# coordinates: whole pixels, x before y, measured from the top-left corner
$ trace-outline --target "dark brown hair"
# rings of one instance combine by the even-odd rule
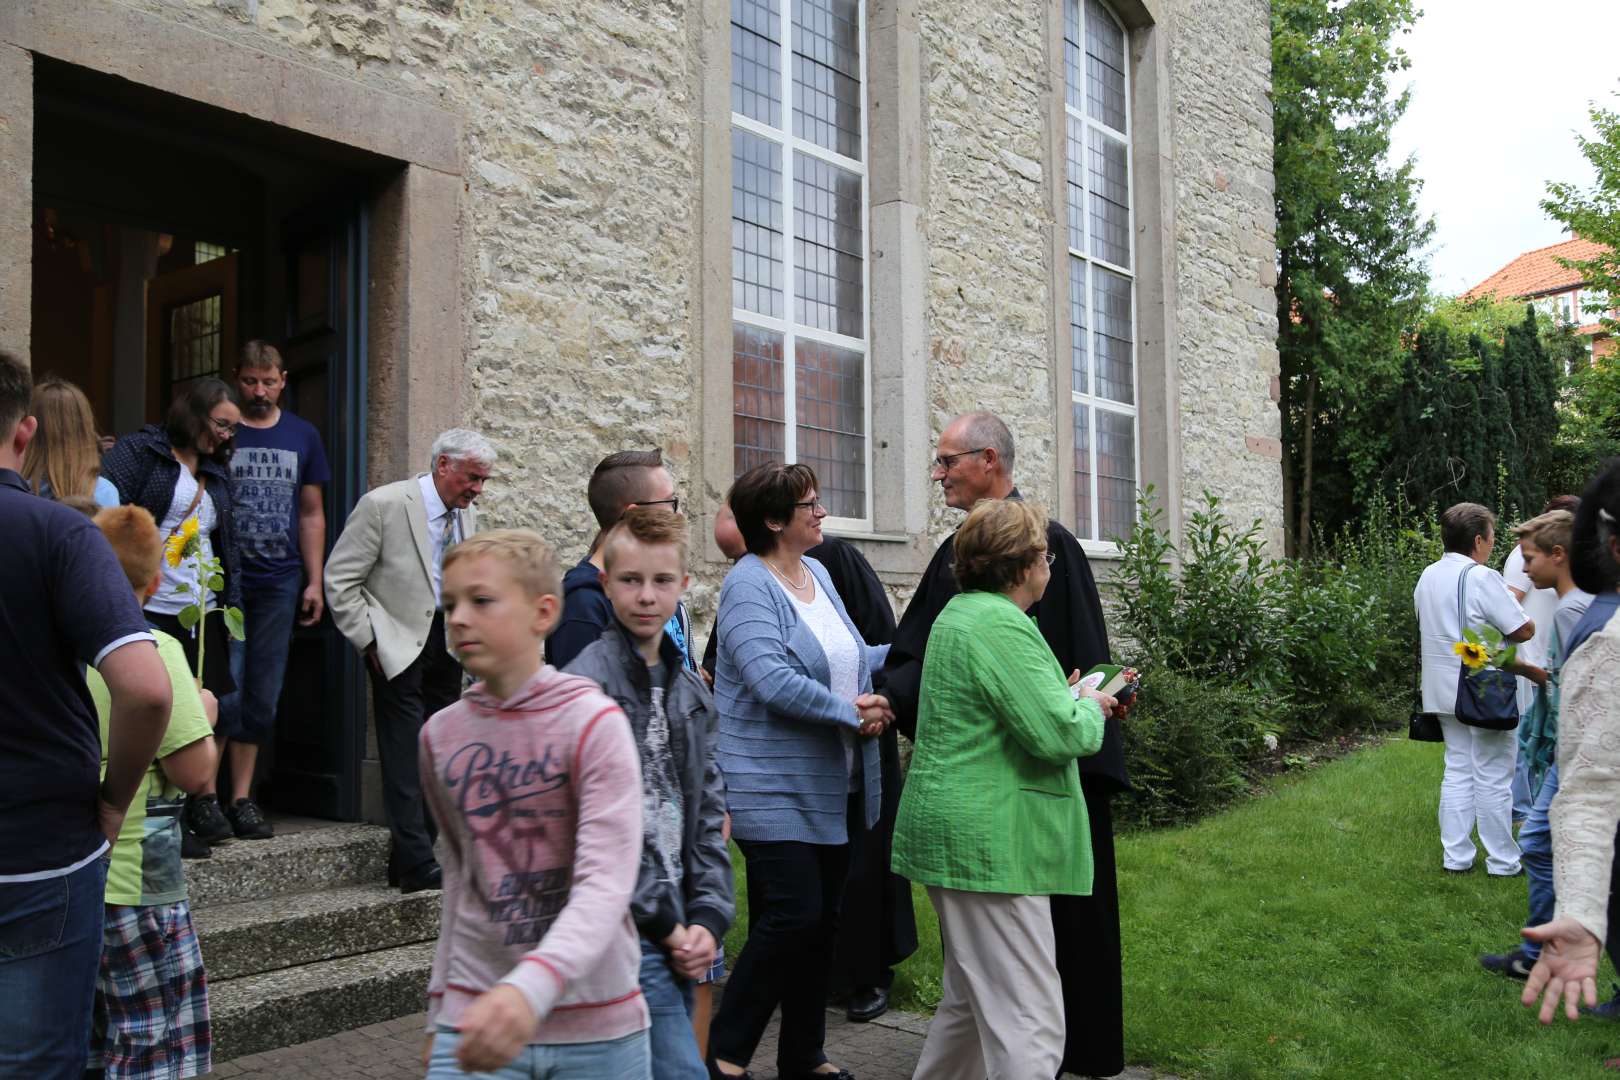
[[[588,503],[600,529],[605,529],[617,522],[629,504],[640,501],[645,487],[645,470],[663,467],[662,451],[656,448],[644,451],[623,451],[612,454],[601,460],[594,469],[587,488]]]
[[[235,393],[223,380],[213,377],[195,379],[172,403],[166,416],[165,429],[172,446],[181,449],[195,449],[202,434],[210,423],[210,413],[222,401],[238,402]],[[223,464],[229,457],[230,440],[222,440],[211,457]]]
[[[801,464],[766,463],[749,470],[736,480],[726,498],[748,551],[757,555],[768,554],[778,543],[778,534],[769,528],[769,521],[786,525],[796,511],[795,503],[802,501],[808,492],[818,489],[817,477],[809,465]]]
[[[1495,530],[1496,518],[1492,511],[1477,503],[1466,502],[1453,505],[1441,514],[1441,536],[1444,548],[1448,552],[1472,555],[1476,538],[1487,536]]]
[[[1008,499],[984,499],[977,504],[957,532],[953,547],[953,570],[961,590],[1003,593],[1017,584],[1037,559],[1043,558],[1047,549],[1046,519],[1041,512],[1021,501]]]
[[[32,377],[30,367],[9,353],[0,350],[0,436],[9,442],[14,428],[28,414],[32,391]]]

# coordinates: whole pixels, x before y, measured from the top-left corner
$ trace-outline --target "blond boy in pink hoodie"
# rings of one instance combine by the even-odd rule
[[[434,715],[422,729],[419,753],[423,790],[439,827],[438,857],[444,872],[443,914],[429,988],[428,1080],[485,1072],[500,1078],[540,1075],[581,1079],[650,1077],[648,1010],[638,987],[640,944],[628,910],[639,867],[643,831],[638,753],[624,714],[593,682],[540,664],[541,645],[559,617],[560,578],[553,555],[536,534],[527,530],[499,530],[477,534],[446,552],[441,595],[449,647],[477,681],[457,703]]]

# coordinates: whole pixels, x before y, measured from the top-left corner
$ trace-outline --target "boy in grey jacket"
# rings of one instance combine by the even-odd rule
[[[698,1052],[690,1018],[694,981],[708,971],[735,911],[731,865],[724,835],[725,789],[715,758],[719,720],[704,680],[683,665],[680,649],[664,630],[688,584],[685,518],[661,506],[632,506],[602,540],[603,586],[616,620],[565,669],[598,682],[630,720],[642,763],[644,844],[631,912],[642,938],[641,989],[650,1010],[653,1070],[655,1080],[706,1080],[708,1072]]]

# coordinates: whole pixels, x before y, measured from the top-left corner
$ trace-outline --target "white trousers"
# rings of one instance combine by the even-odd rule
[[[1516,731],[1495,731],[1467,726],[1448,713],[1439,715],[1444,739],[1444,771],[1439,800],[1439,822],[1445,867],[1456,871],[1471,868],[1477,851],[1471,835],[1476,827],[1487,854],[1486,869],[1492,875],[1515,875],[1520,869],[1520,849],[1511,832],[1512,786],[1517,750]]]
[[[942,1000],[930,1025],[913,1080],[1043,1080],[1057,1074],[1064,1049],[1065,1025],[1061,983],[1055,964],[1054,934],[1048,897],[969,892],[929,886],[928,895],[938,914],[944,944]]]

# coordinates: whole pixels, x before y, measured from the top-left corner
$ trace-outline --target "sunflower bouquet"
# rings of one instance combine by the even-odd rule
[[[1488,667],[1504,669],[1515,662],[1517,649],[1515,644],[1507,644],[1505,648],[1503,635],[1495,628],[1487,626],[1482,631],[1471,628],[1463,628],[1463,640],[1454,644],[1453,651],[1470,671],[1478,672]]]
[[[245,640],[243,613],[238,607],[208,606],[210,594],[216,597],[223,593],[225,586],[222,564],[217,557],[203,555],[199,519],[194,516],[184,521],[165,543],[165,557],[169,567],[178,568],[188,559],[193,560],[195,572],[189,583],[177,588],[178,595],[190,601],[176,616],[182,626],[197,633],[196,678],[200,686],[203,678],[207,636],[198,629],[208,614],[222,610],[226,629],[234,640]]]

